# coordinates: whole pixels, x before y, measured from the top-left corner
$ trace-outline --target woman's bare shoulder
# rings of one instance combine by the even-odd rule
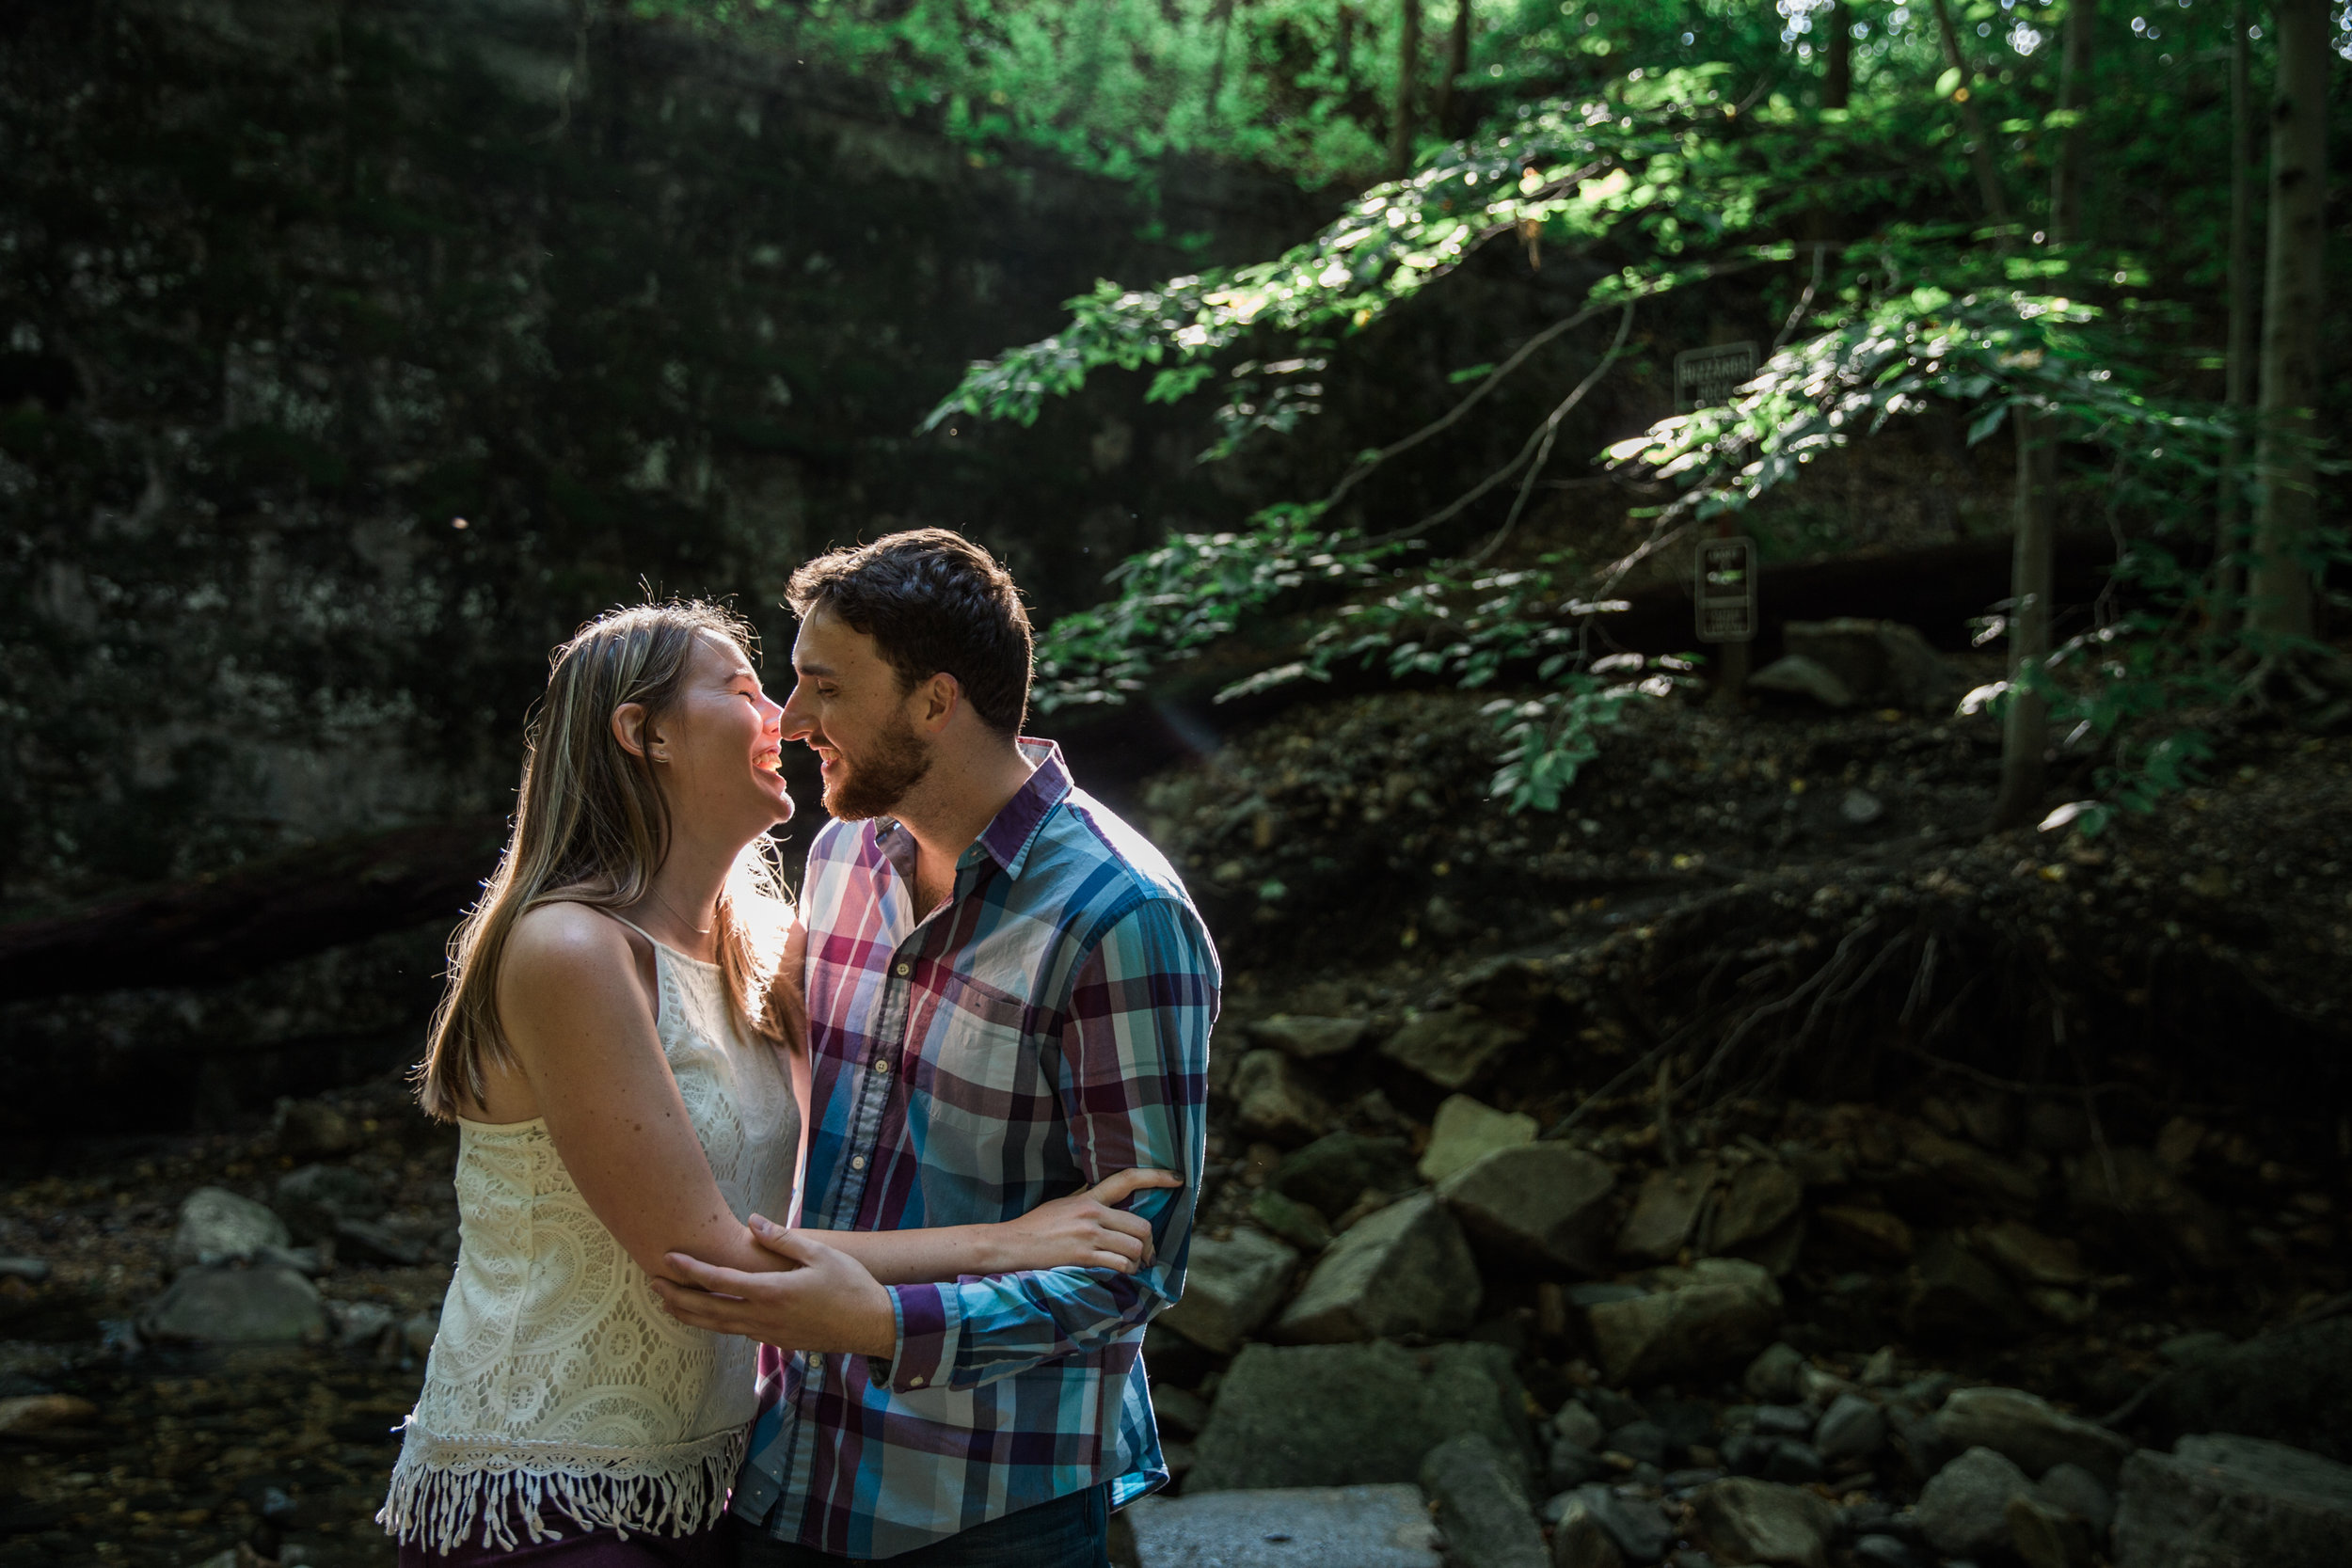
[[[584,904],[552,900],[532,908],[517,918],[508,937],[502,966],[512,977],[529,984],[548,983],[572,984],[633,973],[634,965],[627,930],[615,920]]]

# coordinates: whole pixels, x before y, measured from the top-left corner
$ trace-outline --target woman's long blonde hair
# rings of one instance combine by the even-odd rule
[[[642,901],[668,849],[670,815],[651,762],[619,744],[612,718],[623,704],[637,703],[656,719],[676,701],[699,635],[709,631],[750,652],[757,641],[751,626],[728,610],[702,601],[673,601],[608,610],[554,651],[547,691],[527,724],[525,757],[512,836],[484,895],[452,937],[447,988],[433,1022],[428,1053],[414,1074],[425,1112],[445,1121],[483,1102],[485,1062],[514,1066],[512,1048],[497,1016],[496,984],[504,948],[517,919],[539,904],[566,901],[614,911]],[[727,880],[717,906],[718,958],[738,1024],[753,1037],[780,1042],[785,1027],[770,1002],[770,988],[788,927],[789,905],[764,834],[746,848]]]

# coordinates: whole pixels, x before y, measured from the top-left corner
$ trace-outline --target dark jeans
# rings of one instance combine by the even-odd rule
[[[895,1568],[1107,1568],[1108,1482],[988,1521],[946,1540],[885,1560]],[[774,1540],[759,1530],[741,1528],[739,1568],[842,1568],[852,1560]]]

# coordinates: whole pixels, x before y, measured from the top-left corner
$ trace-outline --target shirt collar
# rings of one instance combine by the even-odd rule
[[[1031,848],[1050,814],[1072,793],[1073,782],[1057,742],[1023,736],[1016,741],[1024,756],[1033,764],[1029,778],[977,837],[977,844],[1012,878],[1018,879]]]

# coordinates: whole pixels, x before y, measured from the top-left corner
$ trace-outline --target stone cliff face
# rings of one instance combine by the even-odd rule
[[[1198,444],[1104,403],[1061,407],[1039,432],[910,436],[967,359],[1051,328],[1058,302],[1095,279],[1180,271],[1186,254],[1136,238],[1150,217],[1127,189],[1055,170],[987,163],[771,48],[701,39],[563,3],[221,3],[14,8],[0,65],[0,648],[9,743],[0,756],[0,904],[20,913],[132,883],[190,876],[313,840],[501,808],[546,649],[586,615],[638,590],[730,594],[772,635],[782,578],[812,549],[915,522],[956,525],[998,548],[1048,611],[1093,597],[1105,566],[1167,528],[1230,511],[1188,475]],[[1206,231],[1211,257],[1263,251],[1314,220],[1297,195],[1208,171],[1174,172],[1159,219],[1165,232]],[[1033,462],[1046,442],[1091,463]]]

